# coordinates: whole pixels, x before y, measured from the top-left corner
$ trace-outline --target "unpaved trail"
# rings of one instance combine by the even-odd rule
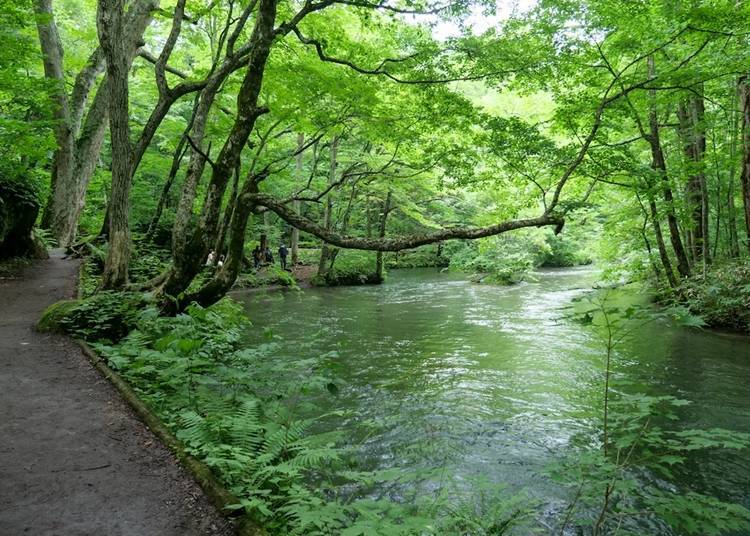
[[[24,270],[17,278],[0,281],[0,536],[32,535],[89,536],[141,536],[230,535],[233,528],[209,503],[197,484],[177,463],[173,456],[137,418],[112,386],[98,374],[75,344],[63,337],[38,333],[32,328],[42,312],[50,303],[73,295],[76,283],[78,262],[63,259],[61,252],[53,252],[49,260],[38,262]]]

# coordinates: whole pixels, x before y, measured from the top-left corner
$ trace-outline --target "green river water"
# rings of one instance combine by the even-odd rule
[[[591,433],[601,409],[603,346],[591,328],[566,319],[564,308],[596,283],[597,271],[577,268],[539,271],[533,281],[506,288],[473,284],[464,277],[426,269],[393,271],[382,286],[307,289],[301,292],[263,292],[234,296],[245,302],[254,326],[249,335],[251,344],[264,342],[271,331],[276,341],[271,350],[275,359],[295,360],[322,355],[324,372],[336,381],[339,393],[315,400],[325,410],[350,410],[349,415],[324,422],[321,426],[340,429],[357,451],[362,468],[440,468],[455,480],[469,483],[478,476],[521,490],[549,505],[550,516],[565,503],[565,491],[552,485],[542,473],[545,466],[564,453],[575,433]],[[750,431],[750,338],[674,327],[662,321],[644,326],[618,350],[615,360],[618,377],[632,381],[636,388],[651,395],[670,394],[693,402],[682,409],[677,426]],[[750,507],[750,463],[744,453],[694,460],[678,484]]]

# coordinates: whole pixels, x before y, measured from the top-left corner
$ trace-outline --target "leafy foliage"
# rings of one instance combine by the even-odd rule
[[[64,331],[76,337],[92,341],[97,341],[101,340],[115,342],[127,335],[135,326],[140,310],[148,300],[144,294],[112,291],[103,291],[81,301],[77,305],[67,312],[64,318],[59,322]]]
[[[633,332],[633,328],[666,317],[669,312],[654,312],[650,308],[633,306],[619,307],[613,304],[611,291],[604,290],[589,299],[585,307],[576,313],[581,321],[601,335],[605,351],[603,378],[603,414],[594,431],[588,430],[571,441],[577,448],[549,470],[550,477],[574,490],[574,498],[561,521],[561,533],[570,524],[590,527],[593,535],[617,532],[624,534],[641,534],[645,525],[656,533],[701,534],[726,534],[750,529],[750,511],[741,505],[730,503],[692,491],[676,492],[673,482],[676,474],[691,463],[691,456],[703,451],[715,454],[725,450],[746,451],[750,446],[750,434],[722,429],[675,429],[679,410],[691,402],[671,396],[655,396],[633,391],[629,383],[619,378],[614,370],[617,349]],[[697,319],[678,310],[680,320],[688,325],[697,325]]]
[[[705,275],[697,275],[684,281],[681,286],[677,301],[684,300],[690,310],[702,316],[708,325],[733,329],[750,333],[750,263],[743,261],[738,261],[714,265]]]

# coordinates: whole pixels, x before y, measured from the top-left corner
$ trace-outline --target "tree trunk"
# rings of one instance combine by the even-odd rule
[[[339,139],[336,135],[331,142],[330,153],[329,186],[335,182],[337,163],[337,154]],[[330,248],[326,242],[323,242],[322,245],[317,274],[318,277],[326,277],[330,252]],[[326,198],[326,202],[324,206],[323,225],[326,230],[331,230],[332,226],[332,196],[333,192],[329,192]]]
[[[391,190],[389,190],[383,205],[383,209],[380,222],[379,237],[382,238],[386,236],[387,219],[391,208],[392,194]],[[376,277],[377,281],[382,282],[384,279],[384,259],[382,251],[378,251],[376,255]]]
[[[356,196],[357,191],[356,184],[353,184],[347,206],[342,218],[339,228],[340,233],[344,234],[348,231],[348,227]],[[335,262],[340,251],[340,248],[332,248],[330,255],[330,260],[328,268],[328,273],[332,272],[334,268]]]
[[[180,167],[182,160],[187,152],[186,135],[182,135],[174,154],[168,177],[163,186],[155,212],[153,217],[149,224],[146,235],[146,240],[153,240],[158,225],[165,207],[168,201],[170,191]]]
[[[73,181],[75,138],[71,123],[71,117],[65,83],[65,74],[63,68],[63,47],[55,21],[52,6],[52,0],[35,0],[35,10],[38,35],[42,52],[45,77],[54,82],[55,89],[51,96],[54,107],[53,117],[56,122],[54,133],[57,146],[53,156],[51,179],[51,189],[49,201],[42,218],[42,224],[49,227],[61,246],[66,246],[74,241],[76,222],[72,220],[71,208],[76,205],[76,195],[77,187]]]
[[[302,179],[302,166],[303,162],[302,147],[304,147],[304,134],[299,134],[297,140],[297,150],[295,170],[295,182],[299,184]],[[299,264],[299,240],[300,234],[299,229],[292,227],[290,240],[291,260],[293,266]],[[293,202],[293,208],[297,213],[301,213],[301,203],[298,199]]]
[[[66,82],[63,67],[63,50],[55,22],[52,7],[52,0],[36,0],[37,28],[44,61],[45,76],[59,86],[54,98],[56,125],[55,129],[56,147],[53,163],[50,197],[43,213],[42,224],[50,229],[60,245],[65,246],[73,243],[77,231],[78,221],[85,202],[85,195],[90,180],[94,173],[107,128],[109,87],[106,80],[102,82],[86,112],[88,98],[98,76],[104,68],[104,54],[101,48],[96,49],[76,77],[71,95],[67,95],[65,89]],[[151,13],[158,7],[158,0],[136,0],[127,12],[122,42],[131,62],[141,42],[143,33],[150,22]]]
[[[740,93],[742,116],[742,163],[740,179],[741,185],[743,203],[746,237],[747,237],[746,246],[750,251],[750,83],[747,76],[742,76],[740,84]]]
[[[195,193],[206,159],[194,151],[184,185],[173,233],[173,266],[161,290],[165,298],[161,302],[166,305],[171,297],[177,296],[187,288],[199,271],[211,246],[215,242],[222,201],[227,184],[258,117],[267,112],[266,108],[257,106],[266,64],[275,37],[274,28],[277,7],[276,0],[260,0],[255,24],[248,46],[247,67],[238,93],[236,119],[216,161],[212,163],[211,179],[207,188],[198,225],[188,233]],[[200,140],[192,139],[196,146],[200,145],[205,128],[206,117],[223,80],[214,81],[213,77],[202,93],[201,100],[195,120],[193,134],[199,128]]]
[[[232,184],[232,188],[225,208],[223,220],[219,229],[218,236],[214,248],[215,254],[214,259],[214,264],[217,264],[220,256],[226,254],[226,236],[232,218],[232,214],[234,210],[238,193],[239,179],[241,171],[241,166],[239,162],[235,169]]]
[[[682,277],[688,277],[690,273],[689,263],[680,234],[679,225],[675,213],[673,195],[667,170],[666,163],[660,139],[660,135],[656,104],[656,90],[649,90],[651,100],[649,112],[649,121],[650,133],[648,139],[651,148],[652,162],[652,168],[657,172],[661,179],[663,196],[666,204],[667,218],[671,241],[677,262],[678,271]],[[649,75],[654,77],[654,63],[653,56],[648,57]]]
[[[102,279],[102,287],[106,289],[121,288],[127,283],[131,241],[129,219],[130,172],[132,160],[132,148],[130,143],[128,74],[129,70],[128,54],[124,44],[124,0],[99,0],[97,14],[97,25],[100,41],[106,60],[106,69],[110,123],[110,133],[112,149],[112,179],[110,205],[109,246]]]
[[[660,222],[657,208],[653,194],[649,192],[648,196],[651,218],[660,258],[669,284],[671,288],[676,288],[678,283],[675,277],[670,259],[666,247]]]
[[[223,297],[232,287],[241,269],[244,256],[244,240],[248,219],[254,207],[251,203],[243,203],[239,197],[232,214],[229,230],[229,241],[226,258],[222,266],[218,267],[211,279],[197,291],[181,298],[177,306],[178,311],[193,303],[197,303],[204,307],[211,305]]]
[[[735,188],[736,168],[732,164],[729,171],[729,178],[726,195],[727,213],[727,222],[729,238],[729,250],[731,258],[736,258],[740,256],[739,240],[737,232],[737,220],[734,194],[735,196]],[[737,106],[730,106],[732,121],[731,120],[730,161],[734,163],[737,151],[738,131],[738,119]],[[741,83],[735,87],[735,102],[739,101],[739,96],[741,92]]]
[[[696,174],[700,198],[700,233],[696,235],[700,243],[700,257],[703,263],[704,274],[711,259],[709,243],[710,231],[709,227],[710,207],[705,168],[705,157],[707,145],[705,122],[705,104],[702,94],[703,86],[700,85],[701,95],[694,95],[691,99],[691,118],[694,143],[694,156],[697,169]]]
[[[686,230],[686,244],[693,262],[702,262],[704,257],[705,240],[704,229],[704,208],[703,189],[700,184],[706,180],[699,168],[702,164],[702,154],[699,150],[699,143],[697,143],[696,126],[694,122],[693,102],[691,100],[679,104],[677,111],[680,126],[679,131],[685,157],[685,164],[689,171],[689,177],[686,189],[686,197],[687,205],[690,209],[691,223]]]

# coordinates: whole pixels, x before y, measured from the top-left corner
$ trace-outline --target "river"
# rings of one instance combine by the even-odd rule
[[[254,326],[248,336],[252,345],[274,334],[273,358],[292,361],[311,356],[325,356],[324,367],[339,387],[337,394],[316,400],[327,410],[349,410],[348,416],[329,420],[325,426],[340,428],[357,451],[362,468],[441,468],[460,482],[480,475],[541,500],[553,511],[564,503],[566,494],[543,475],[545,466],[563,454],[576,434],[587,433],[601,414],[603,345],[593,329],[570,320],[567,308],[575,298],[588,292],[596,281],[597,272],[588,268],[539,270],[532,281],[508,287],[471,284],[465,277],[426,269],[393,271],[382,286],[307,289],[301,292],[263,292],[241,295]],[[651,395],[669,394],[692,402],[681,410],[676,426],[750,431],[750,338],[675,327],[662,320],[640,327],[615,353],[617,376],[631,381],[635,387]],[[694,461],[678,484],[750,507],[750,462],[744,456],[729,454]]]

